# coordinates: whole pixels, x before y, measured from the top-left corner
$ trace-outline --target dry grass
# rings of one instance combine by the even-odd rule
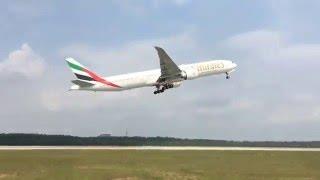
[[[0,180],[7,179],[86,179],[112,179],[119,180],[162,179],[188,180],[205,179],[239,179],[247,180],[258,179],[297,180],[313,180],[320,179],[320,152],[273,152],[251,151],[147,151],[124,150],[120,151],[106,150],[36,150],[34,151],[0,151]]]
[[[14,174],[10,174],[0,173],[0,180],[5,179],[9,179],[17,177],[16,176],[16,174],[12,173]]]

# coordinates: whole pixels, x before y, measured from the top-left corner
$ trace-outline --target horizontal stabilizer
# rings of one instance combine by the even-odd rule
[[[94,85],[94,84],[87,81],[79,80],[72,80],[71,82],[81,87],[89,87]]]

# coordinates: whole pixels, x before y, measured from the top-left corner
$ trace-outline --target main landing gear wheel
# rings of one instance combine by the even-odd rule
[[[154,95],[155,94],[163,93],[165,91],[161,89],[162,90],[158,90],[154,91]]]
[[[162,86],[156,86],[157,90],[152,93],[156,94],[162,93],[166,90],[174,87],[174,85],[173,84],[166,84],[161,87]]]

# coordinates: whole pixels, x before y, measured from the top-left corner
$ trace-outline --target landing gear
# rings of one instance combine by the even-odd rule
[[[161,89],[154,91],[154,94],[163,93],[164,91],[164,89]]]
[[[226,79],[230,79],[230,76],[228,72],[226,72]]]
[[[155,93],[154,94],[162,93],[164,91],[163,88],[159,87],[161,86],[159,85],[156,86],[157,90],[153,92]]]
[[[157,90],[153,92],[155,93],[153,94],[157,94],[162,93],[166,90],[174,87],[174,85],[172,84],[164,84],[162,87],[159,85],[156,86]]]

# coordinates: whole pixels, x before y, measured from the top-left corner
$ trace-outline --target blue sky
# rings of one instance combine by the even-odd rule
[[[5,103],[0,111],[0,132],[35,132],[55,134],[61,133],[84,136],[93,136],[104,132],[122,136],[127,128],[132,135],[153,136],[175,136],[179,137],[248,140],[318,140],[320,110],[318,92],[318,69],[320,54],[318,12],[320,5],[319,1],[230,1],[153,0],[145,1],[123,1],[2,1],[0,7],[1,36],[0,49],[1,98]],[[70,94],[66,92],[73,77],[65,65],[63,58],[70,55],[102,74],[109,75],[158,68],[158,59],[152,46],[159,45],[166,49],[175,61],[180,64],[211,59],[231,59],[239,65],[238,71],[234,73],[230,81],[225,81],[223,76],[212,77],[184,83],[182,87],[160,96],[153,96],[151,88],[140,89],[118,93],[90,93],[82,92]]]
[[[210,1],[206,3],[194,3],[190,1],[183,1],[179,2],[171,1],[95,1],[92,3],[85,1],[67,1],[45,2],[40,3],[37,1],[9,1],[2,6],[2,14],[3,20],[6,24],[5,28],[1,30],[6,35],[5,42],[1,46],[8,47],[8,44],[15,48],[16,43],[28,42],[38,48],[58,48],[69,43],[80,42],[113,46],[122,44],[129,41],[161,37],[165,37],[182,32],[186,29],[195,28],[202,33],[208,34],[204,38],[214,41],[222,39],[238,32],[242,32],[256,29],[265,25],[271,26],[269,11],[270,7],[266,6],[268,3],[252,3],[252,1],[244,1],[235,3],[234,1],[227,1],[215,3]],[[45,47],[38,44],[48,42]]]

